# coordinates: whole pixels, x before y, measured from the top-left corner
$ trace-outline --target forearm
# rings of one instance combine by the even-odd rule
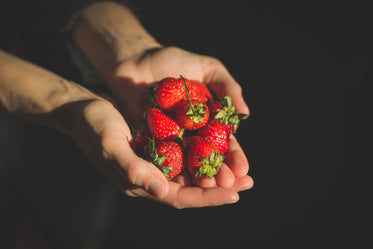
[[[68,104],[95,98],[95,95],[83,88],[57,75],[42,68],[0,50],[0,104],[8,112],[17,116],[52,127],[58,130],[66,132],[66,126],[69,121],[63,117],[55,115],[57,111]]]
[[[94,4],[83,11],[73,27],[72,33],[72,37],[75,43],[83,52],[104,80],[110,82],[116,66],[119,63],[145,50],[161,46],[146,30],[130,10],[126,7],[120,4],[112,2],[102,2]]]

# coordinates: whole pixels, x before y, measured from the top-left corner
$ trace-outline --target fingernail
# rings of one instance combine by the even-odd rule
[[[152,179],[151,179],[148,185],[147,190],[150,193],[156,197],[161,197],[163,195],[164,191],[164,185],[161,180],[157,179],[159,178],[154,178]]]

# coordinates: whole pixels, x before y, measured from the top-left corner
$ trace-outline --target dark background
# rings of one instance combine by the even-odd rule
[[[371,111],[367,108],[370,98],[367,86],[370,61],[368,55],[370,15],[367,6],[361,5],[304,3],[255,5],[244,1],[145,1],[134,1],[137,15],[148,30],[161,44],[177,46],[193,52],[214,56],[222,61],[234,77],[242,86],[245,99],[251,110],[251,117],[242,123],[237,136],[250,162],[250,174],[255,182],[253,189],[240,193],[240,201],[233,205],[195,209],[178,210],[142,199],[135,199],[123,196],[115,200],[119,203],[107,236],[104,240],[105,248],[121,248],[126,244],[130,248],[249,248],[252,244],[272,242],[276,245],[296,245],[301,248],[311,245],[327,246],[365,243],[369,234],[364,225],[369,225],[367,218],[369,174],[365,173],[370,163],[367,148],[361,146],[366,137],[364,129],[368,127],[368,118]],[[68,57],[62,52],[52,47],[44,48],[45,54],[30,53],[30,58],[59,73],[75,77],[77,73],[68,66]],[[63,138],[51,131],[44,136],[46,141]],[[79,161],[86,161],[83,155],[71,148],[74,157]],[[74,144],[65,141],[57,146],[74,148]],[[75,189],[70,186],[67,193],[71,194]],[[60,62],[55,62],[56,55]]]

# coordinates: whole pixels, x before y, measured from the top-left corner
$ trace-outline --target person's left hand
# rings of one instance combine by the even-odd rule
[[[244,102],[241,91],[241,87],[233,78],[228,71],[220,61],[211,57],[198,55],[175,47],[160,47],[142,53],[128,59],[120,63],[116,68],[113,76],[109,83],[112,92],[116,102],[126,118],[127,122],[135,124],[141,121],[144,110],[142,103],[146,86],[153,84],[166,77],[173,77],[178,78],[181,74],[186,78],[200,81],[204,83],[215,93],[218,98],[222,98],[226,95],[230,95],[238,113],[242,113],[249,114],[249,110]],[[202,180],[192,180],[189,174],[185,173],[175,178],[173,182],[170,182],[170,190],[169,195],[165,198],[175,198],[182,197],[181,192],[177,191],[186,186],[192,186],[193,183],[203,188],[210,188],[217,187],[232,188],[237,191],[244,190],[251,188],[253,184],[252,178],[248,175],[249,165],[246,157],[236,138],[231,135],[230,142],[230,148],[226,155],[225,161],[218,174],[209,181],[206,177]],[[182,192],[188,193],[189,188],[185,188]]]

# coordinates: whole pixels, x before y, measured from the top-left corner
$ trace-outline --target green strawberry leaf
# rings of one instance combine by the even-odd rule
[[[217,152],[214,152],[210,154],[209,158],[202,158],[201,161],[202,165],[196,173],[195,176],[198,177],[203,176],[201,175],[206,175],[207,178],[210,179],[215,175],[217,174],[219,170],[222,165],[222,163],[224,160],[224,154],[222,153],[217,154]]]
[[[193,107],[191,105],[190,107],[186,113],[186,115],[190,117],[191,120],[193,120],[193,122],[197,124],[204,121],[204,119],[206,115],[206,107],[205,103],[202,103],[198,105]]]
[[[174,167],[160,166],[159,168],[163,174],[166,178],[171,178],[171,176],[169,175],[174,169]]]
[[[163,164],[167,157],[166,155],[162,155],[161,157],[158,156],[156,160],[153,161],[154,164],[159,167],[162,166],[163,166]]]

